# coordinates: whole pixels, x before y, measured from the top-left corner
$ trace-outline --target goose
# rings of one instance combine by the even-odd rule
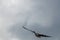
[[[23,26],[24,29],[29,31],[35,34],[35,36],[39,38],[44,37],[52,37],[50,36],[38,33],[36,33],[36,32],[29,29]]]

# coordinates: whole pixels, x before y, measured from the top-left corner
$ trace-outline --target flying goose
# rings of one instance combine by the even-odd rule
[[[39,38],[44,37],[52,37],[50,36],[38,33],[36,33],[36,32],[29,29],[23,26],[23,28],[35,34],[35,36]]]

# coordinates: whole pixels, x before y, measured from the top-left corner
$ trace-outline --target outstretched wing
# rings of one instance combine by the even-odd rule
[[[33,31],[23,26],[23,28],[31,32],[35,33],[35,31]]]
[[[51,37],[53,36],[43,35],[45,34],[40,34],[41,37]]]

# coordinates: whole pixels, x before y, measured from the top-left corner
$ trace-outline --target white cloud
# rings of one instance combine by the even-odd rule
[[[16,38],[11,38],[11,37],[8,32],[8,30],[11,26],[12,25],[16,23],[16,22],[20,22],[16,20],[19,20],[19,15],[24,15],[25,12],[26,14],[26,11],[30,10],[30,6],[31,7],[29,4],[30,0],[0,0],[0,40],[11,40],[9,39],[14,40],[18,40],[18,38],[14,39]],[[22,19],[21,16],[20,19]],[[24,14],[22,14],[22,13],[23,13]],[[22,17],[23,17],[24,16],[22,16]]]
[[[13,40],[19,40],[21,39],[15,38],[10,39]]]

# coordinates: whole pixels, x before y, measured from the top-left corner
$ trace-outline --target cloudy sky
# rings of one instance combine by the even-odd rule
[[[0,0],[0,40],[60,40],[60,6],[59,3],[60,5],[60,0]],[[26,27],[39,33],[40,33],[53,36],[54,37],[48,38],[42,38],[40,39],[36,38],[34,34],[28,31],[23,29],[22,26],[25,25],[25,27]]]

